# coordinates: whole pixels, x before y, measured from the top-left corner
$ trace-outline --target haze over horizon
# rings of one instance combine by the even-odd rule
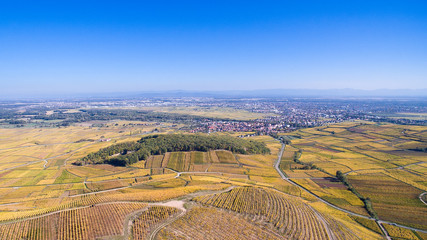
[[[15,1],[2,4],[0,10],[0,96],[13,96],[88,93],[163,91],[182,89],[189,91],[213,91],[269,89],[427,89],[427,28],[427,1],[370,1],[356,2],[328,1],[319,3],[315,1],[262,1],[217,1],[210,3],[195,1],[158,1],[149,3],[133,1],[122,3],[107,1],[100,2],[75,1],[68,3],[53,1]]]

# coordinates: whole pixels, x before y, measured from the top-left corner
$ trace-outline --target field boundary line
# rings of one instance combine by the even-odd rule
[[[282,157],[283,151],[281,151],[274,165],[274,167],[279,174],[282,178],[282,179],[299,188],[305,191],[316,198],[317,199],[321,202],[335,209],[351,215],[360,217],[362,218],[376,221],[376,219],[374,218],[355,213],[352,212],[348,210],[343,209],[333,204],[326,201],[304,187],[298,184],[285,176],[281,171],[279,167],[278,167]],[[390,224],[403,228],[415,231],[424,232],[422,233],[427,233],[427,230],[424,230],[416,228],[406,226],[392,222],[388,221],[381,220],[377,220],[382,222],[383,223]],[[284,149],[286,144],[282,143],[282,149]]]

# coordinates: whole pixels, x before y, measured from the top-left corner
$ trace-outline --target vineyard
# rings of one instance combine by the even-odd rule
[[[404,223],[421,228],[427,229],[425,224],[427,213],[427,208],[417,197],[424,191],[422,191],[412,186],[381,173],[374,174],[352,175],[349,176],[350,181],[359,192],[365,196],[370,197],[374,208],[380,217],[384,219],[392,219],[397,222]]]
[[[300,188],[282,179],[274,167],[283,144],[268,135],[249,137],[250,141],[259,141],[271,150],[271,154],[244,154],[222,149],[165,151],[124,167],[107,164],[72,165],[73,162],[101,149],[134,140],[141,139],[141,135],[130,137],[126,127],[109,123],[108,127],[91,129],[74,127],[56,129],[61,137],[56,136],[54,129],[46,129],[23,131],[15,129],[21,136],[15,136],[11,130],[0,129],[0,197],[0,239],[90,239],[121,238],[146,239],[154,236],[159,239],[379,239],[383,233],[374,220],[348,214],[328,206]],[[356,190],[365,197],[369,197],[373,207],[380,219],[417,228],[410,230],[391,224],[382,224],[394,239],[427,239],[426,233],[418,229],[425,229],[426,207],[419,199],[420,194],[427,190],[425,176],[427,167],[424,152],[409,150],[420,147],[426,132],[407,126],[386,125],[376,126],[348,123],[300,130],[285,136],[292,140],[291,145],[287,144],[280,160],[280,168],[292,181],[334,205],[368,217],[363,201],[334,175],[339,169]],[[173,199],[183,203],[181,207],[164,204]],[[88,135],[88,140],[81,140],[84,134]],[[130,148],[124,156],[133,153]],[[239,133],[234,133],[229,136],[238,137]],[[98,141],[111,137],[111,141]],[[123,153],[116,153],[112,158]]]
[[[7,224],[0,225],[0,239],[41,239],[80,239],[84,240],[89,239],[94,239],[105,236],[123,235],[123,221],[127,215],[139,209],[146,207],[147,205],[143,203],[110,203],[108,204],[96,205],[88,207],[62,211],[36,218]]]
[[[286,136],[290,141],[283,155],[280,167],[289,178],[328,202],[345,209],[366,216],[368,207],[371,215],[378,215],[380,219],[390,221],[419,229],[427,230],[427,213],[426,206],[419,199],[420,194],[427,191],[426,182],[427,169],[426,165],[427,153],[422,150],[426,145],[426,128],[422,126],[415,126],[362,122],[354,122],[311,128],[301,129]],[[335,178],[337,171],[341,171],[346,176],[352,188],[345,186]],[[313,175],[313,171],[321,171],[322,173]],[[370,204],[363,200],[369,199]]]
[[[264,220],[273,225],[276,230],[283,236],[293,239],[326,239],[330,238],[347,239],[357,239],[357,237],[348,229],[336,222],[320,214],[298,199],[275,191],[262,188],[246,187],[235,188],[228,192],[214,195],[207,195],[194,198],[193,201],[200,203],[206,206],[212,206],[229,210],[239,213],[243,215],[248,215],[259,220]]]
[[[165,171],[171,169],[175,171],[184,172],[188,171],[193,172],[216,171],[221,168],[226,171],[227,167],[240,168],[235,156],[232,152],[223,150],[212,151],[203,152],[199,151],[179,152],[168,152],[163,155],[151,155],[147,160],[138,162],[131,165],[133,167],[141,168],[139,172],[127,170],[126,168],[120,167],[115,167],[118,169],[124,169],[119,172],[114,174],[113,173],[105,171],[103,173],[101,169],[97,169],[91,166],[83,166],[79,169],[73,168],[71,170],[75,176],[69,174],[64,176],[67,182],[80,182],[83,180],[78,176],[92,176],[96,174],[102,175],[99,177],[93,177],[88,180],[95,181],[129,178],[133,175],[143,175],[148,173],[143,170],[151,170],[152,175],[156,171],[162,172],[160,174]],[[103,166],[106,164],[94,165],[97,166]],[[100,177],[103,175],[107,177]],[[239,171],[240,174],[243,171]]]
[[[236,159],[232,152],[228,151],[216,150],[217,151],[199,152],[201,151],[183,152],[169,152],[164,155],[157,155],[151,156],[146,160],[144,168],[167,168],[182,172],[193,171],[197,171],[201,172],[206,170],[213,171],[209,168],[216,168],[220,167],[224,165],[228,167],[238,167]]]
[[[377,223],[373,220],[371,220],[363,218],[353,216],[352,218],[357,222],[363,226],[367,228],[372,230],[373,231],[378,233],[381,234],[381,230]]]
[[[390,236],[397,239],[401,239],[416,240],[420,239],[417,235],[417,234],[410,230],[387,224],[383,224],[384,228],[386,229]]]
[[[178,209],[172,207],[155,206],[147,208],[149,209],[145,211],[137,218],[133,221],[132,230],[133,239],[138,240],[147,239],[147,238],[154,227],[166,219],[177,213],[178,213]]]
[[[132,188],[124,189],[119,192],[110,192],[72,197],[64,199],[56,199],[62,203],[52,203],[53,206],[25,211],[0,211],[0,222],[11,221],[20,219],[33,217],[66,209],[86,206],[90,206],[95,204],[119,201],[144,201],[151,202],[164,201],[170,199],[175,198],[194,192],[202,190],[219,190],[225,188],[230,185],[214,183],[216,184],[204,184],[185,187],[178,187],[170,189],[154,188],[156,189],[136,189]]]
[[[225,239],[229,240],[240,239],[272,239],[274,240],[283,239],[281,236],[266,228],[257,225],[248,220],[234,214],[216,209],[204,207],[194,207],[176,221],[162,229],[158,234],[156,239]]]

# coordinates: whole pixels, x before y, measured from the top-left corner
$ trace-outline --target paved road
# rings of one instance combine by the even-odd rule
[[[275,163],[274,167],[281,177],[282,179],[295,186],[310,194],[320,201],[338,210],[354,216],[372,220],[376,221],[385,232],[387,238],[388,234],[382,226],[381,224],[385,223],[388,224],[392,224],[396,226],[420,232],[427,233],[427,231],[406,226],[387,221],[377,220],[371,217],[369,217],[359,214],[343,209],[324,200],[318,196],[307,189],[301,186],[294,182],[290,179],[281,171],[279,167],[282,156],[286,145],[282,143],[282,147],[278,155],[278,158]],[[79,194],[70,197],[75,197],[83,195],[88,195],[119,190],[128,188],[133,186],[127,186],[90,193]],[[224,174],[220,172],[178,172],[173,170],[177,175],[174,177],[176,178],[181,176],[181,174],[190,174],[194,173],[199,174]],[[49,160],[58,157],[68,154],[73,152],[61,154],[56,156],[40,160],[36,162]],[[141,134],[134,134],[137,135],[145,135],[150,133],[143,133]],[[422,195],[420,195],[420,200],[424,202],[421,198]],[[76,151],[80,149],[76,149],[72,152]],[[87,145],[83,147],[90,146]],[[32,163],[27,163],[27,165]],[[93,144],[97,142],[91,143]],[[15,168],[17,167],[12,167]],[[422,193],[425,194],[427,193]],[[12,203],[7,203],[10,204]],[[3,205],[5,204],[0,204]]]
[[[155,228],[151,233],[149,237],[150,240],[154,240],[158,232],[163,228],[172,223],[184,215],[186,215],[185,214],[187,210],[184,207],[184,210],[180,210],[180,213],[172,218],[169,219],[165,222],[164,222]]]
[[[317,219],[323,223],[321,224],[323,224],[328,236],[330,240],[337,240],[337,238],[331,229],[331,228],[324,217],[317,211],[312,207],[310,205],[306,205],[313,211],[314,215],[316,215]]]
[[[74,210],[86,208],[89,208],[93,205],[85,205],[87,206],[82,206],[78,207],[68,208],[43,214],[34,216],[33,217],[21,218],[12,221],[2,222],[1,221],[0,225],[5,225],[11,223],[29,220],[36,219],[38,218],[47,216],[62,212],[72,210]],[[115,203],[138,203],[138,201],[110,201],[112,202],[108,202],[93,204],[95,206],[105,205]]]
[[[76,197],[86,195],[96,194],[100,193],[114,191],[129,188],[137,186],[138,185],[134,185],[130,186],[127,186],[115,188],[104,190],[87,193],[77,194],[69,197]],[[177,178],[181,176],[181,174],[223,174],[222,172],[179,172],[172,169],[166,168],[170,170],[171,170],[177,174],[177,175],[172,178]],[[163,178],[161,179],[156,179],[143,182],[142,184],[147,184],[145,183],[156,181],[161,181],[166,180],[171,178]],[[109,181],[113,181],[111,180],[103,180],[98,182]],[[87,183],[86,179],[83,183]]]
[[[168,178],[157,179],[153,180],[149,180],[142,183],[140,184],[145,184],[149,182],[160,181],[169,179],[173,178],[177,178],[181,176],[181,174],[219,174],[221,175],[225,173],[219,172],[179,172],[169,168],[166,168],[176,173],[176,176]],[[91,195],[105,192],[109,192],[124,189],[134,187],[138,185],[133,185],[131,186],[126,186],[97,191],[69,196],[70,198],[77,197],[85,195]],[[63,185],[67,185],[71,183],[57,183],[55,184],[48,184],[34,185],[16,186],[13,187],[22,187],[43,186]],[[22,203],[20,202],[13,202],[9,203],[4,203],[0,204],[0,206],[3,206],[17,204]],[[111,179],[113,180],[109,180],[95,181],[98,182],[103,182],[114,181],[118,179]],[[86,178],[83,183],[85,184],[88,183],[92,183],[92,181],[86,181]],[[121,178],[124,179],[130,179],[135,177],[130,177],[128,178]],[[0,187],[0,189],[3,188],[12,188],[10,187]],[[233,174],[236,175],[243,175],[241,174]],[[28,201],[32,201],[34,200],[30,200]]]
[[[398,224],[393,222],[380,220],[376,220],[375,218],[369,217],[352,212],[341,208],[324,200],[318,196],[302,186],[301,186],[294,182],[290,179],[281,171],[279,167],[281,159],[282,156],[285,149],[286,144],[282,144],[282,147],[278,155],[278,159],[276,161],[274,165],[274,167],[281,177],[283,179],[293,185],[301,189],[315,197],[315,198],[331,207],[332,207],[338,210],[346,213],[350,215],[359,217],[376,221],[382,228],[381,223],[382,224],[391,224],[400,227],[415,231],[424,232],[422,233],[427,233],[427,231],[425,230],[410,227]],[[387,238],[388,234],[383,227],[384,230]]]
[[[426,203],[423,199],[423,195],[426,195],[427,193],[427,192],[424,192],[419,195],[419,199],[426,205],[427,205],[427,201]]]
[[[390,236],[387,231],[382,224],[384,222],[380,221],[377,221],[377,223],[381,230],[384,234],[387,240],[392,240]]]

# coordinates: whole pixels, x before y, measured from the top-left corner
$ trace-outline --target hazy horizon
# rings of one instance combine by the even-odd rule
[[[388,89],[427,89],[427,28],[427,1],[385,1],[353,2],[331,1],[324,2],[308,1],[291,2],[275,1],[217,1],[213,4],[196,1],[167,1],[147,3],[134,2],[118,3],[107,1],[100,3],[77,1],[66,3],[54,1],[23,1],[2,4],[0,11],[0,95],[4,97],[82,94],[120,92],[173,91],[180,89],[187,91],[252,91],[258,89],[356,89],[365,90]]]
[[[0,96],[0,100],[21,100],[25,99],[34,100],[62,99],[85,98],[98,98],[102,99],[115,98],[120,98],[125,99],[132,98],[171,97],[212,97],[219,98],[223,97],[228,98],[232,97],[241,98],[249,97],[274,98],[292,98],[297,97],[318,98],[345,98],[343,99],[360,98],[372,99],[379,98],[393,98],[397,99],[416,98],[427,99],[427,89],[385,89],[365,90],[345,88],[347,89],[263,89],[241,90],[189,90],[180,89],[174,90],[130,91],[85,92],[63,93],[18,94],[4,94]]]

